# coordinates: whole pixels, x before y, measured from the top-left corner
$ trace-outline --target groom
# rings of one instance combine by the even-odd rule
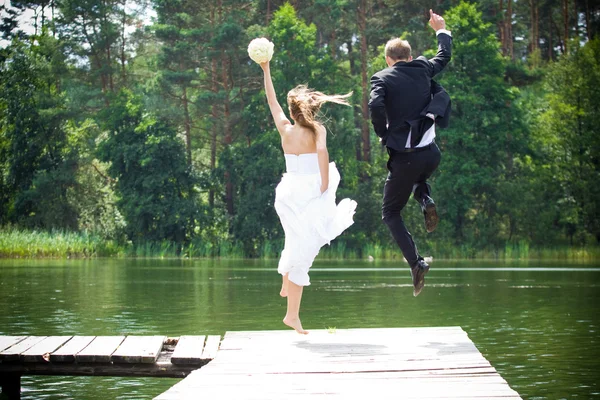
[[[422,56],[413,60],[409,43],[398,38],[388,41],[385,48],[385,55],[388,68],[378,72],[371,79],[371,89],[369,105],[374,130],[386,146],[389,156],[388,167],[389,173],[385,182],[382,211],[383,219],[393,236],[410,266],[414,289],[413,293],[416,297],[424,287],[424,275],[429,271],[429,266],[418,253],[416,246],[402,219],[401,213],[412,193],[424,213],[426,229],[430,233],[436,228],[438,221],[435,203],[430,196],[430,187],[427,180],[438,167],[441,156],[440,150],[434,142],[436,122],[443,127],[447,122],[449,112],[450,100],[444,89],[432,80],[446,65],[450,61],[452,41],[450,32],[446,30],[444,19],[430,10],[429,24],[436,32],[438,43],[438,51],[435,57],[429,60]]]

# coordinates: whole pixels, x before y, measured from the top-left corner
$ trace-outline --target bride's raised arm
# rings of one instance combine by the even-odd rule
[[[270,67],[269,62],[259,64],[263,70],[264,74],[264,82],[266,95],[269,107],[271,112],[277,128],[280,134],[285,133],[286,125],[290,125],[290,121],[286,116],[282,108],[278,102],[275,92],[270,72]]]

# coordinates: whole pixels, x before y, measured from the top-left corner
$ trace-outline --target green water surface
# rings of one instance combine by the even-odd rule
[[[408,269],[398,263],[336,262],[317,261],[311,271],[312,285],[305,290],[301,318],[306,329],[450,326],[461,326],[488,360],[524,399],[579,399],[600,398],[599,304],[600,298],[600,262],[582,265],[559,262],[502,263],[479,261],[452,262],[434,261],[422,295],[414,299]],[[0,260],[0,335],[110,335],[125,334],[178,336],[182,335],[223,334],[227,331],[285,329],[281,322],[285,312],[285,301],[278,296],[281,280],[276,271],[276,261],[212,260],[98,260]],[[24,376],[22,380],[24,399],[150,399],[177,383],[176,379],[152,378],[62,377]]]

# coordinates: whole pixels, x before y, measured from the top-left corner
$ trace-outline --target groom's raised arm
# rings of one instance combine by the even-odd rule
[[[382,79],[375,74],[371,79],[371,88],[369,104],[368,105],[370,110],[372,123],[377,136],[381,138],[385,138],[387,134],[387,119],[384,102],[385,96],[385,85]]]
[[[443,68],[447,65],[451,58],[452,41],[451,32],[447,30],[444,19],[439,15],[434,13],[430,9],[430,17],[429,24],[436,32],[438,43],[438,52],[433,58],[428,60],[431,69],[432,78],[444,69]]]

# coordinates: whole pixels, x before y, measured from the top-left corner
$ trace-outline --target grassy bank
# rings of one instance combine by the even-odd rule
[[[113,256],[119,254],[119,248],[114,242],[105,240],[95,235],[90,235],[86,233],[78,233],[58,231],[54,231],[46,232],[42,231],[22,230],[9,228],[9,229],[0,230],[0,257],[5,258],[59,258],[80,257]]]
[[[600,260],[600,246],[579,247],[569,246],[537,247],[531,247],[525,242],[514,244],[508,243],[503,247],[476,248],[468,245],[458,245],[439,243],[430,244],[430,248],[422,250],[423,256],[431,256],[435,259],[478,259],[501,260],[530,260],[534,259],[545,260],[584,261]],[[391,245],[365,244],[360,250],[348,249],[345,243],[338,241],[322,249],[319,257],[323,259],[368,259],[370,255],[374,260],[401,260],[402,256],[398,248]]]
[[[58,231],[51,232],[5,228],[0,231],[0,258],[83,258],[104,257],[177,258],[243,258],[250,257],[268,259],[277,259],[283,245],[282,241],[266,242],[252,254],[246,254],[242,246],[228,241],[214,242],[196,240],[184,245],[180,245],[170,242],[120,243],[82,232],[78,233]],[[525,242],[507,244],[500,248],[487,248],[481,249],[466,245],[459,246],[442,243],[433,243],[429,249],[423,250],[423,254],[438,259],[474,259],[517,260],[536,259],[581,261],[600,260],[600,246],[578,247],[565,246],[543,247],[531,247]],[[350,247],[342,240],[337,240],[330,246],[325,246],[317,257],[324,260],[355,260],[372,258],[376,260],[401,260],[401,255],[394,245],[366,244],[361,247]]]

